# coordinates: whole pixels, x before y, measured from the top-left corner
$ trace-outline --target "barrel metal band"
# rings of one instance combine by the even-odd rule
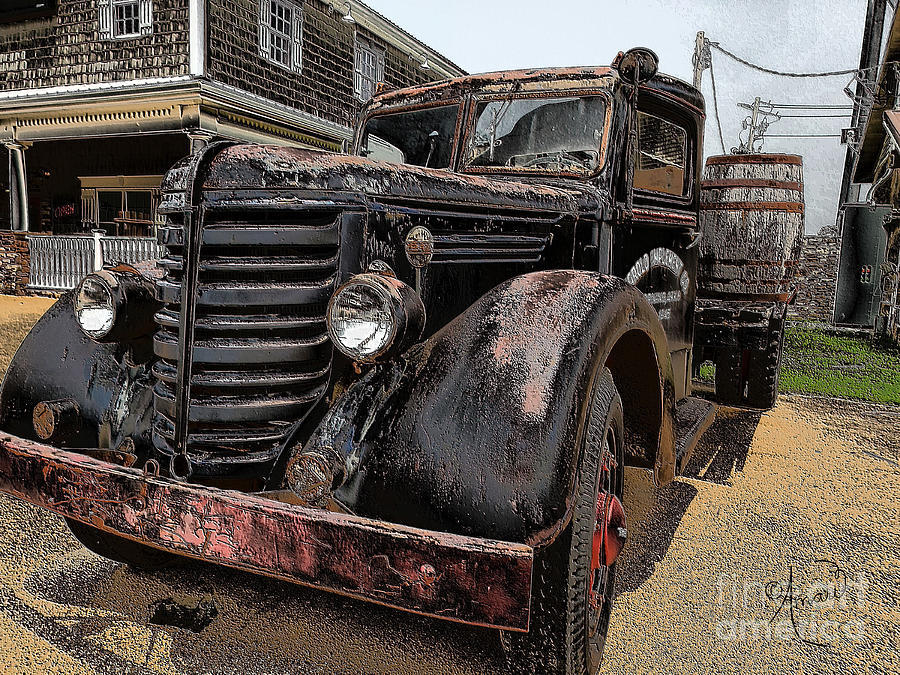
[[[791,213],[804,213],[804,203],[800,202],[731,202],[715,203],[707,202],[700,205],[701,210],[714,211],[775,211]]]
[[[726,155],[709,157],[706,162],[707,166],[712,165],[758,164],[782,164],[802,166],[802,157],[797,155],[767,154],[749,154],[745,155]]]
[[[770,188],[800,191],[803,189],[803,184],[799,182],[781,181],[766,179],[713,179],[703,181],[701,185],[701,189],[733,188]]]

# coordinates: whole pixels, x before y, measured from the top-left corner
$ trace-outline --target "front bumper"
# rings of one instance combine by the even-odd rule
[[[59,514],[153,547],[430,616],[482,626],[521,631],[528,631],[533,551],[529,546],[424,530],[285,503],[269,497],[183,483],[6,434],[0,433],[0,490]]]

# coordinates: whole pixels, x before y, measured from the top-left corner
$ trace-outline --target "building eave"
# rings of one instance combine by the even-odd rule
[[[884,112],[891,109],[894,104],[893,97],[886,101],[887,85],[893,77],[893,68],[888,66],[900,60],[900,13],[895,13],[887,40],[882,62],[879,67],[876,89],[876,100],[869,112],[863,137],[860,141],[859,150],[853,171],[853,183],[868,183],[874,179],[874,173],[886,139],[886,133],[883,121]],[[877,100],[880,94],[883,100]]]
[[[428,62],[431,68],[436,74],[446,78],[453,78],[468,74],[464,70],[445,56],[432,48],[387,18],[358,0],[351,0],[353,16],[357,24],[410,55],[423,59],[427,56]],[[326,3],[342,16],[347,10],[348,6],[347,0],[325,0]]]
[[[31,142],[56,139],[196,131],[243,140],[299,145],[331,150],[339,149],[342,141],[353,136],[350,128],[230,86],[204,79],[185,76],[87,85],[79,85],[0,93],[0,141]]]

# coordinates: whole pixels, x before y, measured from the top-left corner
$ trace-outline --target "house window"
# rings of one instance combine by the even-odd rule
[[[99,13],[100,33],[102,39],[125,39],[138,37],[152,34],[152,17],[153,13],[152,0],[99,0]]]
[[[302,63],[302,11],[300,6],[289,0],[260,0],[260,16],[259,47],[260,55],[270,61],[295,72],[300,72]]]
[[[114,37],[131,37],[139,35],[139,15],[138,0],[114,0],[113,5],[113,33]]]
[[[4,0],[0,9],[0,24],[43,18],[50,16],[56,13],[56,0]]]
[[[164,220],[158,210],[160,194],[159,186],[163,176],[94,176],[90,177],[79,177],[81,184],[82,224],[85,229],[102,228],[110,235],[119,236],[152,236]]]
[[[358,99],[364,102],[369,100],[374,94],[376,84],[384,79],[384,51],[374,46],[366,40],[357,36],[355,46],[354,91]]]

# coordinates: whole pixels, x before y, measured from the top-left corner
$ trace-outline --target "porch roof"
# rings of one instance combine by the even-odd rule
[[[178,132],[215,135],[246,141],[339,150],[342,140],[351,138],[352,129],[224,84],[198,77],[182,76],[87,85],[76,85],[0,93],[0,142],[30,143],[36,141]]]

